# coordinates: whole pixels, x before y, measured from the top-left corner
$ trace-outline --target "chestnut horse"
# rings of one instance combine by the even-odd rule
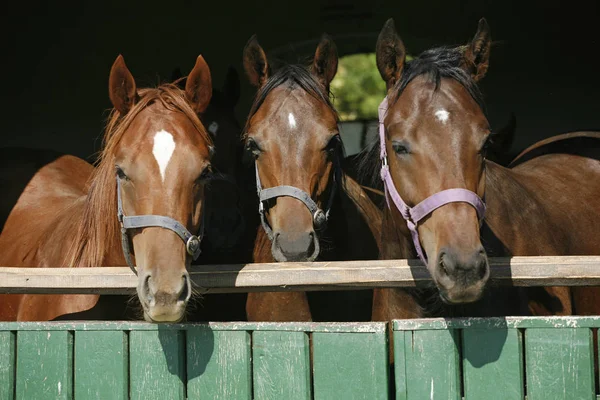
[[[60,267],[119,266],[135,258],[138,276],[138,297],[143,308],[144,318],[150,321],[178,321],[183,317],[192,290],[187,268],[198,252],[201,231],[205,183],[210,174],[211,140],[197,115],[206,109],[211,97],[212,88],[210,71],[203,58],[199,56],[186,84],[185,91],[169,84],[149,89],[139,89],[120,55],[112,66],[109,81],[109,94],[114,107],[104,136],[104,145],[97,168],[76,157],[64,156],[44,166],[31,180],[8,218],[0,237],[0,264],[21,267]],[[98,301],[98,295],[6,295],[1,298],[0,320],[49,320],[61,315],[76,313],[91,309]]]
[[[375,239],[362,237],[352,241],[349,236],[359,236],[355,227],[349,233],[349,227],[360,219],[356,210],[366,211],[357,204],[364,202],[373,213],[372,219],[380,221],[379,210],[369,201],[355,181],[344,178],[341,169],[343,149],[338,129],[338,116],[329,99],[329,85],[337,70],[338,60],[336,46],[329,36],[323,35],[317,47],[312,65],[308,68],[300,65],[286,65],[272,73],[265,53],[254,35],[244,49],[244,67],[249,80],[258,90],[245,127],[245,145],[254,162],[252,170],[256,175],[262,225],[258,231],[254,252],[254,262],[333,260],[341,260],[374,258],[378,252]],[[370,292],[314,293],[248,293],[247,314],[249,320],[272,321],[288,321],[361,319],[351,314],[358,311],[359,303],[370,297]],[[352,186],[350,202],[345,192],[343,181]],[[353,208],[357,218],[350,217]],[[370,232],[366,227],[358,232]]]
[[[447,304],[462,304],[474,302],[470,307],[443,307],[433,312],[443,315],[502,315],[527,313],[544,314],[571,314],[572,308],[568,288],[549,288],[526,290],[511,288],[484,291],[489,275],[487,255],[483,245],[497,244],[492,255],[569,255],[600,254],[600,161],[571,154],[548,154],[531,159],[509,170],[486,159],[486,151],[493,138],[477,83],[487,72],[491,39],[487,22],[482,18],[474,39],[465,46],[457,48],[439,48],[426,51],[413,61],[406,62],[404,45],[397,34],[392,20],[388,20],[380,33],[377,44],[377,66],[389,90],[380,115],[382,141],[372,148],[369,164],[385,179],[389,205],[383,216],[382,259],[412,258],[421,250],[420,256],[425,262],[437,287],[435,298],[440,298]],[[412,291],[397,289],[381,289],[374,292],[373,320],[419,317],[430,312],[431,291]],[[485,213],[484,225],[480,231],[480,224]],[[524,307],[528,298],[529,311]]]

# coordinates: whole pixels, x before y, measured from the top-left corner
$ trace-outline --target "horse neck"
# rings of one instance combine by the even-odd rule
[[[527,183],[528,178],[511,169],[505,168],[493,162],[487,161],[485,171],[485,199],[487,208],[485,222],[494,237],[487,240],[483,238],[484,246],[486,241],[498,240],[510,255],[519,255],[560,254],[561,242],[559,232],[560,230],[553,226],[544,204],[532,192]]]

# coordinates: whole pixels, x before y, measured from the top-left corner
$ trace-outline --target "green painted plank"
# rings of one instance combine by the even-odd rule
[[[480,399],[497,400],[524,399],[522,336],[518,329],[466,329],[462,332],[463,364],[463,376],[465,400],[476,400]]]
[[[600,327],[600,317],[560,316],[551,316],[547,317],[505,317],[483,318],[455,318],[451,319],[437,318],[394,320],[392,325],[394,330],[400,330],[411,331],[416,330],[455,329],[488,328],[488,329],[499,328],[596,328]]]
[[[405,336],[412,336],[412,332],[406,331],[393,331],[393,357],[394,363],[393,367],[394,373],[396,400],[406,400],[408,395],[407,390],[407,383],[408,377],[406,369],[406,359]]]
[[[458,332],[454,330],[420,330],[412,332],[404,332],[404,342],[394,342],[394,348],[404,346],[405,367],[407,375],[404,384],[406,390],[404,398],[411,399],[431,398],[436,399],[461,399],[460,391],[459,338]],[[403,383],[397,381],[396,385],[401,388]]]
[[[301,332],[290,332],[258,331],[252,334],[254,399],[311,399],[310,369],[310,351],[308,334]]]
[[[129,373],[130,379],[130,398],[143,400],[150,399],[185,399],[185,357],[184,352],[185,344],[184,332],[170,330],[160,331],[131,331],[129,335],[130,367]]]
[[[594,380],[592,334],[591,330],[586,328],[559,328],[555,329],[541,328],[533,328],[525,330],[526,369],[527,395],[528,400],[577,399],[595,399],[595,385]]]
[[[46,332],[40,331],[32,332],[26,331],[17,333],[17,363],[16,386],[16,399],[72,399],[72,374],[73,337],[70,331],[60,331]]]
[[[0,399],[10,400],[14,400],[15,368],[15,343],[16,341],[14,333],[9,331],[0,331]]]
[[[187,331],[187,371],[188,383],[187,390],[189,399],[250,399],[252,395],[251,360],[250,349],[250,333],[245,331],[214,331],[206,327],[197,327]]]
[[[387,332],[380,333],[314,333],[312,337],[313,341],[313,364],[314,400],[325,399],[387,399],[389,395],[388,363],[389,357],[388,353]]]
[[[28,330],[46,331],[51,330],[94,331],[134,330],[139,331],[176,331],[192,329],[199,327],[209,327],[214,330],[223,331],[286,331],[309,332],[369,332],[378,333],[386,330],[386,322],[344,322],[340,323],[314,322],[219,322],[180,324],[156,324],[138,321],[119,321],[109,322],[96,321],[76,322],[51,321],[49,322],[0,322],[0,331],[7,330],[19,331]]]
[[[78,400],[83,399],[112,399],[116,400],[128,398],[128,342],[126,333],[122,331],[75,331],[75,362],[75,396]]]

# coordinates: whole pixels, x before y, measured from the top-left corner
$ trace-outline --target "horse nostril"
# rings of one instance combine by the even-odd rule
[[[182,278],[183,282],[182,289],[177,300],[183,302],[187,302],[191,296],[191,290],[189,278],[187,275],[183,275]]]
[[[485,277],[488,273],[489,268],[488,267],[486,258],[485,253],[482,255],[480,255],[479,260],[477,263],[477,268],[479,279],[484,279]]]
[[[309,245],[306,252],[308,255],[312,255],[315,249],[315,244],[314,233],[312,232],[310,233],[309,234]]]
[[[442,273],[446,275],[449,275],[444,259],[445,257],[445,253],[443,252],[441,252],[439,258],[439,266]]]

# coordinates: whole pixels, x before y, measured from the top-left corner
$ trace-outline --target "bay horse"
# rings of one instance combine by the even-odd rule
[[[404,46],[390,18],[385,24],[378,38],[376,52],[378,69],[387,86],[387,96],[380,109],[380,136],[366,161],[385,182],[388,204],[383,216],[382,259],[421,257],[436,284],[435,297],[450,305],[472,304],[467,307],[442,306],[435,311],[441,316],[456,315],[572,314],[570,291],[566,288],[545,288],[537,290],[522,290],[511,288],[484,291],[489,275],[487,252],[496,255],[570,255],[599,254],[600,220],[600,161],[571,154],[545,154],[508,169],[486,159],[486,151],[494,137],[485,114],[484,104],[477,83],[488,71],[491,39],[489,25],[482,18],[473,40],[463,47],[445,47],[428,50],[412,61],[406,63]],[[431,291],[382,289],[374,292],[373,320],[419,317],[429,313],[427,299],[431,300]],[[541,290],[548,296],[538,296]]]
[[[338,58],[335,43],[324,33],[317,47],[312,64],[308,68],[302,65],[286,65],[272,72],[266,55],[255,35],[246,44],[243,55],[244,68],[249,80],[258,90],[244,130],[244,144],[253,162],[251,171],[255,174],[261,220],[254,248],[254,262],[368,259],[376,256],[378,252],[376,242],[366,227],[357,231],[367,233],[361,236],[354,229],[349,233],[349,226],[358,221],[357,207],[363,212],[368,209],[374,220],[380,219],[380,213],[352,178],[344,178],[341,169],[343,149],[338,129],[338,116],[329,99],[329,85],[337,70]],[[371,293],[338,292],[337,293],[319,292],[248,293],[247,309],[248,320],[262,321],[355,320],[360,305]],[[351,185],[353,190],[344,190],[344,185]],[[366,209],[356,205],[363,202]],[[353,211],[357,218],[349,217]],[[356,240],[349,240],[353,234]]]
[[[152,88],[139,89],[123,58],[119,55],[112,66],[109,79],[109,95],[114,107],[105,132],[104,145],[97,168],[74,156],[63,156],[41,168],[28,184],[8,218],[0,237],[0,264],[19,267],[77,267],[133,265],[134,256],[138,277],[137,293],[146,320],[158,322],[177,321],[183,318],[192,290],[187,268],[199,251],[204,203],[204,188],[211,172],[212,141],[198,117],[206,108],[211,98],[212,88],[210,71],[202,56],[198,57],[183,91],[171,83]],[[91,309],[98,301],[99,295],[3,295],[1,299],[0,320],[50,320],[62,315],[76,313]]]

